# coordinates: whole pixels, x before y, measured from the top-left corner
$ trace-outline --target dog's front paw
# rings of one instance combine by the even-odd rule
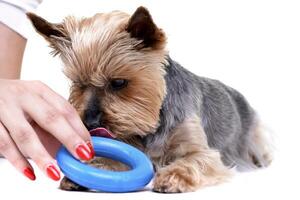
[[[197,189],[197,185],[193,178],[185,169],[178,166],[179,167],[171,167],[163,168],[157,172],[154,180],[153,187],[153,191],[163,193],[173,193],[190,192],[194,191]]]
[[[64,177],[60,183],[60,187],[59,188],[63,190],[70,191],[84,191],[88,190],[88,189],[75,183],[66,177]]]

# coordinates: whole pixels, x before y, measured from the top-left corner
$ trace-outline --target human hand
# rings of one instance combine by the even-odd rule
[[[35,175],[32,167],[26,158],[26,155],[33,160],[41,170],[53,180],[60,180],[60,173],[55,160],[50,154],[57,150],[58,142],[64,144],[71,154],[75,157],[82,160],[89,160],[93,158],[94,152],[91,142],[90,135],[80,119],[76,111],[66,100],[40,81],[28,81],[0,79],[0,153],[9,160],[11,164],[30,179],[35,181]]]

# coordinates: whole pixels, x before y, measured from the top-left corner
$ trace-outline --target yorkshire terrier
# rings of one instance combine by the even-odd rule
[[[115,11],[108,13],[100,13],[88,18],[66,17],[62,23],[51,23],[32,13],[27,14],[37,32],[41,34],[51,45],[54,55],[59,55],[65,66],[63,71],[72,82],[69,101],[76,108],[88,130],[103,126],[119,140],[126,142],[138,148],[148,155],[154,165],[156,172],[153,182],[153,191],[166,193],[189,192],[205,186],[217,184],[226,181],[231,175],[232,168],[243,169],[254,169],[268,166],[271,161],[271,153],[268,143],[261,130],[260,122],[255,112],[243,96],[234,89],[216,80],[197,76],[184,68],[170,57],[166,48],[166,36],[163,30],[157,27],[147,9],[140,6],[131,16],[123,12]],[[103,158],[97,158],[90,163],[98,167],[114,170],[127,170],[127,166],[117,162]],[[85,190],[85,188],[76,184],[65,178],[61,183],[61,188],[67,190]]]

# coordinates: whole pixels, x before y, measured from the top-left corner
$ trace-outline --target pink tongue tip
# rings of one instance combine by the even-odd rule
[[[99,127],[94,129],[93,129],[89,131],[92,137],[93,136],[102,137],[111,138],[115,138],[115,134],[114,136],[111,132],[104,128]]]

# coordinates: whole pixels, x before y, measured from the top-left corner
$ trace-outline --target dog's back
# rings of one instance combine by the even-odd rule
[[[207,137],[208,145],[213,148],[217,149],[221,154],[222,161],[228,166],[235,166],[239,169],[246,169],[266,166],[269,164],[271,157],[266,149],[267,144],[259,129],[260,124],[256,114],[243,95],[234,89],[216,80],[197,76],[185,69],[176,62],[169,58],[169,66],[166,66],[166,79],[168,90],[165,104],[172,101],[173,107],[169,110],[175,118],[180,124],[180,120],[192,114],[197,114],[200,118]]]

